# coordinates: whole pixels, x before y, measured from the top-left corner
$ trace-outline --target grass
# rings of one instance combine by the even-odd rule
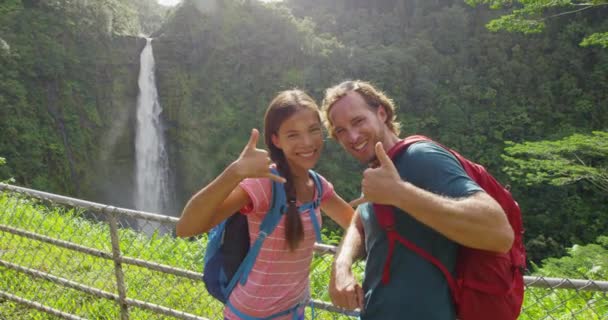
[[[44,272],[98,289],[117,294],[113,261],[97,257],[7,233],[0,232],[0,256],[2,260]],[[108,225],[101,221],[94,221],[93,216],[84,212],[44,206],[30,200],[0,195],[0,223],[110,253],[111,247]],[[221,313],[222,305],[209,297],[202,282],[183,278],[129,265],[123,265],[127,297],[152,303],[212,318]],[[77,290],[67,288],[42,279],[37,279],[6,268],[1,268],[0,289],[21,297],[43,303],[48,306],[90,319],[120,319],[118,305],[113,301],[95,297]],[[202,241],[189,241],[168,236],[147,236],[126,228],[120,230],[121,248],[123,255],[193,271],[201,271]],[[53,319],[53,317],[8,301],[0,301],[0,313],[9,319]],[[159,317],[148,311],[131,307],[130,319],[148,319]]]
[[[101,220],[101,216],[90,213],[45,205],[32,200],[0,193],[0,224],[6,225],[111,253],[111,244],[108,224]],[[0,259],[112,293],[117,293],[114,266],[112,261],[0,231]],[[127,297],[144,301],[212,319],[222,318],[223,305],[209,296],[202,282],[183,278],[131,265],[123,265]],[[120,311],[117,303],[58,285],[47,280],[35,278],[0,266],[0,290],[31,300],[40,302],[50,307],[91,319],[120,319]],[[191,241],[158,234],[146,235],[127,228],[121,228],[119,232],[120,245],[123,255],[188,270],[199,272],[202,268],[202,260],[206,239]],[[608,316],[608,301],[604,293],[528,288],[524,305],[524,311],[519,319],[602,319]],[[329,302],[328,286],[332,256],[315,256],[311,268],[311,290],[314,298]],[[55,319],[55,317],[0,298],[0,314],[7,319]],[[171,319],[136,307],[130,307],[130,319]],[[345,316],[316,309],[315,313],[316,319],[350,319]],[[364,266],[360,263],[356,269],[360,278]],[[307,309],[308,319],[311,311]]]
[[[96,216],[90,213],[45,205],[28,199],[0,194],[0,224],[7,225],[106,252],[111,254],[111,244],[108,224],[100,220],[101,216]],[[0,259],[112,293],[117,293],[115,281],[114,265],[112,261],[0,231]],[[202,281],[196,281],[131,265],[123,265],[127,297],[152,303],[193,314],[214,319],[223,317],[223,305],[212,298],[207,292]],[[37,279],[19,272],[0,267],[0,290],[31,300],[40,302],[50,307],[91,319],[118,319],[120,310],[114,301],[103,299],[41,279]],[[196,272],[202,271],[202,261],[206,238],[194,241],[156,234],[149,236],[124,227],[119,233],[120,245],[123,255]],[[54,319],[54,317],[12,302],[0,300],[0,314],[10,319]],[[328,300],[327,285],[331,257],[317,257],[314,263],[316,267],[314,272],[313,293],[320,293],[313,298]],[[130,319],[172,318],[167,316],[156,315],[148,311],[133,307],[130,310]],[[315,309],[316,319],[349,319],[347,317]]]

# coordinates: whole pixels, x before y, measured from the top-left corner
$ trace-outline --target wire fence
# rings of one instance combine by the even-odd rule
[[[202,261],[206,240],[205,236],[194,239],[182,239],[174,237],[176,218],[114,207],[0,183],[0,319],[122,319],[223,319],[223,306],[208,294],[202,282]],[[525,276],[526,294],[521,319],[608,319],[608,281],[580,280]],[[312,307],[307,307],[306,318],[324,319],[351,319],[359,314],[355,311],[346,311],[331,305],[328,290],[330,269],[335,246],[316,245],[316,253],[311,268],[311,281]],[[362,262],[356,266],[356,274],[360,277],[364,267]]]

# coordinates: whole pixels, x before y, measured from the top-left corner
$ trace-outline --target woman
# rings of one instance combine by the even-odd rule
[[[247,215],[251,242],[257,238],[260,224],[269,209],[272,196],[271,179],[283,183],[287,197],[287,210],[275,230],[267,237],[245,284],[238,284],[233,290],[224,311],[225,318],[230,320],[241,319],[304,319],[304,303],[309,297],[309,270],[312,259],[315,234],[309,210],[301,211],[297,208],[321,197],[320,208],[343,228],[347,227],[354,213],[351,207],[335,193],[331,184],[321,176],[323,195],[316,195],[314,182],[309,173],[319,159],[323,144],[323,130],[318,107],[312,98],[301,90],[287,90],[279,93],[271,102],[266,112],[264,125],[265,141],[269,152],[256,148],[259,132],[253,128],[249,141],[236,161],[232,163],[213,181],[193,196],[187,204],[177,225],[177,236],[186,237],[206,232],[236,212]],[[317,221],[321,221],[320,212],[318,207],[315,213]],[[274,165],[281,176],[270,172]]]

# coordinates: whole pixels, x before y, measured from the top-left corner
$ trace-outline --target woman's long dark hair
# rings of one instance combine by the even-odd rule
[[[319,117],[319,122],[321,122],[318,106],[312,98],[304,92],[300,90],[294,89],[280,92],[271,102],[267,109],[264,120],[264,132],[265,142],[269,151],[271,160],[277,165],[277,169],[286,180],[284,186],[287,197],[288,207],[285,222],[285,236],[291,252],[295,250],[304,237],[304,232],[302,222],[296,204],[296,190],[293,182],[291,170],[283,151],[274,145],[272,141],[272,136],[277,134],[282,123],[298,111],[303,109],[307,109],[315,111]]]

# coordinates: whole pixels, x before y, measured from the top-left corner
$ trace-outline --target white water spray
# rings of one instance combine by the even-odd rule
[[[137,103],[137,115],[135,139],[136,159],[135,172],[136,176],[135,205],[136,209],[155,213],[166,214],[169,207],[169,178],[168,161],[162,124],[160,120],[162,109],[158,100],[158,95],[155,80],[155,62],[150,38],[148,38],[140,57],[140,69],[138,82],[139,88]]]

